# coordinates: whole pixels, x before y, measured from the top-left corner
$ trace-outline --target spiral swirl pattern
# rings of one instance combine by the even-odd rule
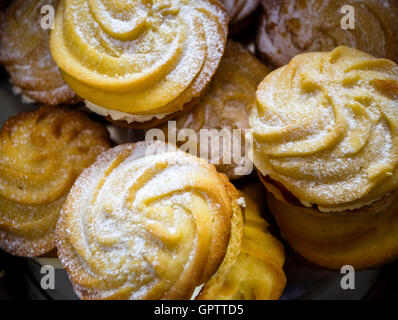
[[[10,74],[12,83],[16,88],[17,92],[21,91],[22,94],[29,99],[42,103],[50,105],[56,105],[64,103],[73,103],[77,100],[75,94],[64,81],[61,74],[50,53],[49,42],[49,38],[50,32],[41,28],[41,19],[45,16],[41,14],[41,8],[45,5],[57,6],[59,0],[15,0],[7,9],[0,21],[0,63],[4,64],[7,71]]]
[[[279,182],[305,205],[309,206],[315,203],[322,211],[353,209],[374,201],[398,187],[398,67],[394,62],[384,59],[378,59],[354,49],[339,47],[328,53],[309,53],[297,56],[288,65],[269,74],[259,87],[257,94],[257,106],[251,114],[250,124],[254,131],[255,146],[254,163],[263,175]]]
[[[292,0],[261,0],[264,10],[258,31],[257,42],[257,48],[264,60],[274,67],[279,67],[287,64],[295,56],[300,53],[318,51],[329,51],[337,46],[344,45],[361,50],[380,58],[387,58],[398,62],[398,26],[396,22],[398,18],[398,3],[394,0]],[[354,7],[354,15],[350,20],[355,22],[354,29],[343,30],[342,26],[345,22],[346,11],[340,11],[348,5]]]
[[[84,114],[61,107],[43,107],[36,111],[23,113],[8,120],[0,132],[0,247],[7,251],[17,255],[28,256],[36,256],[47,252],[55,248],[54,232],[58,217],[66,196],[80,172],[94,161],[97,155],[109,147],[108,136],[105,128],[87,118]]]
[[[224,257],[230,234],[231,218],[234,210],[240,210],[236,203],[238,196],[237,192],[225,176],[218,174],[214,167],[169,145],[159,142],[149,143],[142,142],[135,144],[121,145],[102,154],[94,165],[83,172],[70,193],[64,207],[57,229],[57,247],[61,261],[67,270],[76,292],[81,298],[90,299],[189,299],[197,286],[208,280],[218,267]]]
[[[51,51],[55,60],[62,70],[66,81],[79,95],[98,106],[131,114],[142,115],[176,112],[195,97],[201,96],[217,68],[224,50],[227,32],[227,15],[217,0],[131,0],[127,1],[81,0],[61,0],[56,17],[56,27],[51,36]]]

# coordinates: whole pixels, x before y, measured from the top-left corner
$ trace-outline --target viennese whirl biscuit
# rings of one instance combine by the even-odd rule
[[[30,257],[41,255],[55,249],[55,227],[62,207],[69,190],[77,177],[83,169],[94,161],[97,155],[109,147],[108,134],[105,128],[89,119],[82,113],[63,107],[43,107],[38,110],[22,113],[9,119],[3,127],[0,133],[0,248],[14,255]]]

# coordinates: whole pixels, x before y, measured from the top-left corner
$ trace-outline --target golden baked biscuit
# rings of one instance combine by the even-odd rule
[[[363,51],[380,58],[387,58],[398,62],[398,1],[394,0],[267,0],[262,0],[264,10],[258,31],[257,42],[257,48],[264,61],[277,68],[286,64],[295,56],[300,53],[318,51],[328,51],[340,45],[346,45]],[[345,29],[348,22],[347,18],[347,11],[341,11],[348,5],[354,8],[354,29]]]
[[[56,28],[52,31],[50,44],[53,56],[63,73],[65,80],[77,94],[85,99],[87,107],[99,114],[134,126],[137,122],[141,124],[156,119],[165,121],[169,115],[182,110],[186,104],[203,95],[221,60],[226,42],[228,22],[227,15],[221,4],[216,0],[146,0],[128,1],[117,0],[110,2],[99,0],[61,0],[56,17]]]
[[[74,181],[83,169],[94,161],[97,155],[109,147],[108,134],[105,128],[89,119],[82,113],[63,107],[43,107],[38,110],[22,113],[9,119],[3,127],[0,133],[0,248],[14,255],[30,257],[41,255],[55,249],[55,240],[54,236],[57,219],[66,197]]]
[[[297,56],[286,66],[278,69],[268,75],[260,85],[257,92],[257,107],[252,110],[250,121],[254,137],[254,162],[261,174],[281,184],[304,205],[309,207],[315,205],[322,211],[341,211],[358,208],[371,203],[398,188],[398,65],[389,60],[376,58],[360,51],[346,47],[339,47],[330,52],[324,53],[308,53]]]
[[[185,115],[195,109],[201,100],[201,98],[194,98],[190,102],[185,104],[182,110],[169,114],[163,116],[158,118],[157,117],[153,118],[152,116],[144,117],[142,122],[135,120],[132,122],[129,120],[122,120],[124,119],[131,118],[130,116],[126,116],[125,114],[117,112],[108,111],[104,113],[100,110],[99,114],[103,115],[108,121],[116,125],[127,129],[138,130],[147,130],[158,127],[162,125],[166,122],[171,121],[181,116]],[[91,104],[86,101],[86,106]],[[99,110],[95,105],[94,109]],[[107,115],[109,112],[113,116]],[[209,90],[207,87],[205,91]],[[150,118],[152,118],[151,120],[146,120]],[[90,107],[92,108],[92,104]],[[119,117],[121,114],[121,118]],[[137,117],[134,118],[137,119]]]
[[[325,213],[315,209],[294,205],[286,201],[277,200],[271,193],[267,197],[270,210],[275,216],[284,236],[292,247],[305,258],[321,266],[338,270],[345,265],[351,265],[357,270],[376,267],[398,258],[398,192],[396,191],[387,195],[370,205],[353,211],[348,210],[341,212]]]
[[[254,162],[259,171],[260,178],[272,195],[268,200],[271,211],[275,216],[283,234],[294,249],[310,261],[325,267],[337,269],[348,263],[358,269],[374,267],[387,262],[398,256],[398,221],[397,201],[398,177],[398,65],[389,60],[377,58],[357,50],[346,47],[339,47],[328,53],[307,53],[294,57],[289,64],[270,73],[260,85],[257,94],[257,108],[253,109],[250,119],[250,124],[254,132]]]
[[[286,277],[282,268],[285,258],[283,245],[267,231],[268,223],[262,218],[258,207],[250,198],[244,195],[245,202],[244,217],[244,223],[241,215],[232,219],[233,226],[232,233],[225,259],[217,272],[203,288],[196,299],[203,300],[272,300],[279,299],[286,285]]]
[[[267,68],[241,45],[235,42],[229,41],[227,45],[224,57],[218,70],[208,91],[193,111],[176,119],[176,126],[175,139],[180,146],[185,143],[184,137],[187,132],[186,129],[193,129],[197,134],[198,145],[195,150],[202,155],[212,155],[212,145],[200,144],[200,130],[205,129],[209,130],[216,129],[220,137],[215,137],[214,139],[220,140],[219,153],[219,157],[213,158],[211,162],[215,163],[218,171],[225,174],[232,179],[238,178],[245,174],[249,173],[246,167],[249,160],[245,163],[236,158],[232,152],[232,145],[228,147],[224,147],[221,135],[224,129],[229,131],[232,144],[233,130],[237,129],[241,129],[240,135],[242,150],[239,155],[244,156],[248,159],[248,153],[245,149],[245,143],[244,130],[249,128],[248,119],[250,110],[255,103],[255,95],[258,84],[264,79],[268,72]],[[170,123],[161,127],[168,136]],[[170,129],[171,134],[175,133]],[[240,141],[234,139],[237,143]]]
[[[103,153],[92,166],[85,170],[76,182],[67,199],[57,226],[57,245],[59,257],[66,270],[78,296],[84,299],[189,299],[197,286],[207,281],[217,270],[225,255],[231,231],[231,217],[240,213],[239,194],[225,176],[218,173],[214,167],[202,159],[190,155],[162,142],[139,142],[118,146]]]
[[[0,21],[0,63],[4,64],[6,69],[10,75],[15,93],[21,93],[26,101],[31,101],[38,102],[50,105],[54,105],[77,102],[75,94],[64,81],[58,68],[51,56],[49,46],[49,30],[42,29],[41,24],[41,20],[45,17],[41,13],[41,8],[45,5],[57,6],[58,0],[14,0],[4,13],[4,17]]]
[[[220,0],[220,1],[224,6],[227,11],[230,18],[230,23],[234,24],[239,22],[243,20],[249,16],[257,8],[260,3],[260,0]]]
[[[0,10],[3,9],[9,4],[10,0],[0,0]],[[2,18],[1,14],[2,14],[0,11],[0,18]]]

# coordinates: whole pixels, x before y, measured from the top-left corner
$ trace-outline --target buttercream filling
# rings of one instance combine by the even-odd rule
[[[164,113],[152,115],[136,115],[114,110],[107,109],[99,106],[87,100],[85,100],[86,107],[95,113],[105,117],[108,116],[113,120],[118,121],[125,121],[129,123],[138,122],[145,122],[149,121],[153,119],[162,119],[175,112],[168,113]]]

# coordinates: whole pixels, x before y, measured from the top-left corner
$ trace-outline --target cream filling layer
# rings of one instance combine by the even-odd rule
[[[108,116],[112,119],[116,121],[125,121],[129,123],[138,122],[145,122],[149,121],[153,119],[162,119],[174,112],[169,113],[165,113],[152,115],[135,115],[115,110],[112,110],[101,107],[87,100],[85,100],[86,107],[95,113],[105,117]]]
[[[341,206],[333,208],[329,207],[325,207],[302,199],[298,199],[302,205],[309,208],[316,204],[318,210],[325,213],[332,212],[336,212],[351,211],[359,209],[363,207],[369,206],[383,198],[385,195],[367,202],[360,202],[355,204],[347,205],[342,204]],[[254,148],[253,153],[253,157],[254,163],[256,167],[264,177],[272,175],[272,169],[269,169],[266,164],[262,162]],[[278,188],[274,187],[270,184],[266,184],[269,186],[267,188],[278,200],[285,201],[284,197],[281,194]]]

